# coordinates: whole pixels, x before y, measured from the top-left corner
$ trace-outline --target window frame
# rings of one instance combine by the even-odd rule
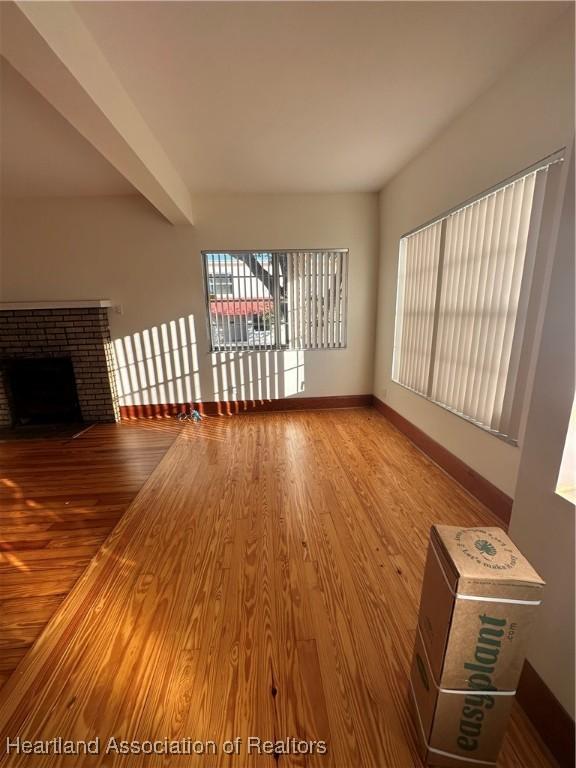
[[[292,351],[311,352],[321,352],[342,350],[347,348],[348,342],[347,324],[349,315],[348,308],[349,289],[348,285],[350,249],[346,248],[316,248],[258,249],[201,249],[203,288],[205,300],[206,329],[209,354]],[[214,348],[211,321],[210,297],[208,286],[207,257],[219,254],[223,256],[228,255],[233,257],[238,254],[250,254],[257,255],[264,254],[273,256],[296,254],[318,254],[320,253],[341,254],[345,264],[345,269],[342,273],[342,293],[340,303],[341,309],[342,343],[336,346],[295,346],[278,343],[275,338],[274,345],[238,346],[230,344],[225,348]],[[274,302],[274,325],[280,329],[280,310],[278,302]],[[280,277],[275,270],[272,274],[275,281]]]
[[[207,278],[208,281],[207,288],[209,295],[220,296],[233,296],[233,275],[228,273],[216,275],[208,275]],[[224,280],[228,282],[232,287],[232,292],[228,292],[224,293],[221,291],[219,292],[215,290],[210,292],[210,281],[212,281],[212,284],[215,288],[215,279]]]

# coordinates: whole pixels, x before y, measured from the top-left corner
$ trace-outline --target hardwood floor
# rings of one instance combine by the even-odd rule
[[[173,421],[145,422],[122,425],[102,425],[89,429],[75,439],[22,440],[0,443],[0,688],[35,641],[83,572],[178,433],[178,423]]]
[[[207,418],[198,425],[187,424],[0,695],[0,750],[5,749],[6,737],[88,739],[101,737],[100,756],[71,757],[35,756],[35,766],[264,766],[329,766],[336,768],[409,768],[420,765],[416,750],[416,733],[408,702],[407,685],[429,526],[434,522],[464,525],[497,524],[493,517],[373,409]],[[241,755],[154,756],[103,754],[111,736],[121,739],[146,739],[243,740]],[[517,706],[499,764],[503,768],[538,768],[553,765]],[[247,736],[326,740],[327,755],[273,757],[245,752]],[[9,767],[28,765],[31,758],[12,754],[0,762]]]

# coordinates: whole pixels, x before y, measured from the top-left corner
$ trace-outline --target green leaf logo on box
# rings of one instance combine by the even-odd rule
[[[493,531],[477,528],[475,529],[461,529],[456,532],[454,538],[458,547],[462,554],[482,567],[492,571],[502,571],[514,569],[518,562],[516,553],[510,543],[500,537]]]
[[[497,551],[492,543],[484,539],[479,539],[474,542],[474,546],[482,553],[488,555],[492,557],[496,555]]]

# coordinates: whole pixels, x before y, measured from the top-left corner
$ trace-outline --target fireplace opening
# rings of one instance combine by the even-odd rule
[[[52,358],[24,358],[7,361],[3,366],[13,426],[71,423],[78,423],[82,421],[72,361],[69,357],[56,357]]]

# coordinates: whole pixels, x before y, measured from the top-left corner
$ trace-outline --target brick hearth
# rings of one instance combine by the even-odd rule
[[[83,419],[88,422],[110,422],[119,420],[118,399],[115,380],[115,359],[111,342],[107,309],[102,307],[83,307],[79,308],[29,309],[0,310],[0,371],[4,362],[15,359],[69,356],[72,361],[80,407]],[[3,371],[0,380],[0,426],[8,426],[12,422]]]

